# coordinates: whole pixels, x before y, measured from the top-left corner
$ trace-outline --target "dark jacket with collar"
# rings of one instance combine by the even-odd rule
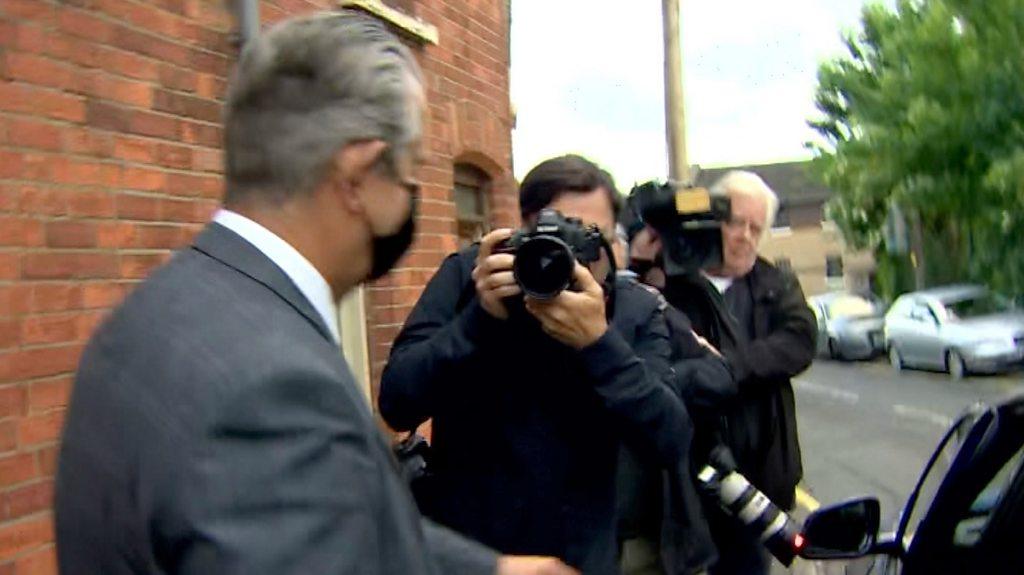
[[[758,258],[751,272],[735,281],[745,282],[752,300],[753,338],[748,340],[739,325],[729,319],[722,321],[706,302],[715,299],[720,309],[726,308],[719,293],[705,280],[671,282],[665,296],[689,316],[702,334],[718,346],[727,359],[738,387],[736,396],[722,399],[719,405],[721,437],[731,449],[741,472],[783,509],[793,507],[796,487],[802,477],[802,465],[797,430],[794,395],[790,379],[805,370],[813,359],[816,343],[816,322],[795,277]]]
[[[410,494],[396,472],[390,449],[328,330],[308,300],[275,264],[238,234],[212,223],[184,250],[137,288],[92,338],[82,358],[68,411],[55,488],[57,552],[60,572],[68,575],[187,574],[228,574],[491,575],[498,559],[493,552],[420,518]]]
[[[678,465],[687,452],[693,430],[684,406],[667,385],[670,352],[667,330],[656,299],[636,285],[616,291],[616,313],[606,335],[579,353],[548,338],[526,312],[513,313],[508,321],[497,320],[484,311],[475,296],[471,276],[477,249],[471,248],[447,258],[425,290],[395,343],[381,382],[380,407],[383,418],[397,430],[410,430],[432,416],[435,501],[429,502],[432,515],[442,523],[506,553],[554,555],[588,574],[617,573],[615,494],[616,465],[620,441],[627,441],[666,467]]]
[[[716,560],[717,553],[706,521],[703,515],[700,497],[695,480],[691,453],[678,466],[668,469],[649,461],[626,444],[622,449],[619,473],[619,522],[621,539],[641,537],[656,541],[659,545],[662,565],[668,575],[679,575],[703,572]],[[675,393],[682,399],[698,428],[700,424],[696,418],[709,401],[716,402],[723,396],[735,393],[735,382],[726,362],[700,345],[692,332],[692,326],[686,315],[671,306],[657,289],[638,283],[635,277],[619,278],[620,285],[627,282],[645,289],[657,298],[669,329],[673,370],[669,381]]]

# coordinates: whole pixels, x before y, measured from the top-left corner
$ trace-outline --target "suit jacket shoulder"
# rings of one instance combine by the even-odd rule
[[[83,358],[67,420],[67,438],[62,450],[56,500],[59,562],[63,573],[74,573],[436,573],[438,557],[432,557],[412,499],[394,471],[389,450],[337,347],[319,317],[287,276],[240,237],[214,224],[134,292],[94,337]],[[476,567],[452,572],[481,573],[494,554],[473,546]]]

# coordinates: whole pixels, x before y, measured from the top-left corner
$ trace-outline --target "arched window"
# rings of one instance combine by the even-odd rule
[[[485,172],[470,164],[456,164],[454,168],[454,185],[453,194],[457,212],[458,234],[460,248],[465,247],[474,242],[490,231],[490,207],[489,203],[490,179]]]

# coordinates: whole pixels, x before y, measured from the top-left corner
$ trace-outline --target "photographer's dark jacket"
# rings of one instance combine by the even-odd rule
[[[382,416],[396,430],[411,430],[432,416],[434,495],[424,510],[440,522],[508,554],[556,555],[586,574],[617,573],[615,522],[615,480],[620,441],[626,440],[668,468],[685,460],[693,430],[683,404],[667,385],[670,351],[667,329],[656,298],[636,285],[616,290],[616,312],[608,332],[594,344],[577,352],[545,336],[531,316],[520,310],[505,321],[496,320],[479,305],[470,276],[477,253],[475,246],[447,258],[431,281],[393,345],[391,357],[382,377],[379,403]]]
[[[724,398],[720,405],[721,437],[730,448],[742,473],[779,506],[788,509],[794,505],[795,488],[803,475],[791,378],[806,369],[813,359],[816,343],[816,322],[795,277],[758,258],[752,271],[734,282],[733,307],[741,310],[740,317],[729,317],[731,325],[726,326],[714,318],[699,292],[706,289],[725,307],[725,303],[707,282],[671,281],[665,293],[669,301],[686,313],[700,333],[716,344],[726,357],[738,384],[738,392],[733,399]]]
[[[716,550],[704,516],[690,458],[670,470],[651,461],[627,444],[623,444],[618,473],[618,535],[621,541],[638,538],[646,539],[658,545],[662,565],[666,574],[677,575],[703,572],[716,560]],[[669,329],[673,370],[669,380],[675,392],[683,401],[692,417],[691,404],[699,409],[709,400],[716,401],[724,394],[735,394],[735,382],[726,362],[700,345],[692,332],[691,323],[683,313],[669,305],[655,288],[637,284],[635,279],[622,277],[618,284],[631,283],[649,291],[658,299]]]

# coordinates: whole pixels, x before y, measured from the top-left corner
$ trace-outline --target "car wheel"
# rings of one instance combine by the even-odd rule
[[[947,371],[952,379],[957,380],[963,379],[967,375],[967,370],[962,357],[956,350],[949,350],[946,354],[946,365]]]
[[[905,369],[905,365],[901,355],[898,350],[895,344],[891,344],[889,348],[889,360],[891,365],[897,372],[901,371]]]

